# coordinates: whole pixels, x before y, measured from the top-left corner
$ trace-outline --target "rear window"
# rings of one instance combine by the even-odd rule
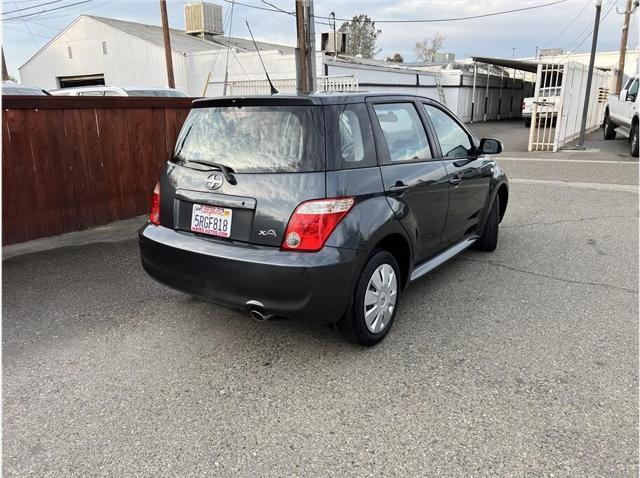
[[[324,124],[320,106],[287,106],[259,107],[245,106],[243,107],[218,107],[196,108],[191,111],[184,124],[176,144],[175,160],[218,163],[230,167],[236,172],[304,172],[324,170]]]

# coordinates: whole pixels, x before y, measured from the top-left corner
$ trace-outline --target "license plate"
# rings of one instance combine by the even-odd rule
[[[230,237],[232,221],[232,215],[233,211],[230,209],[213,206],[194,204],[192,210],[191,231],[221,237]]]

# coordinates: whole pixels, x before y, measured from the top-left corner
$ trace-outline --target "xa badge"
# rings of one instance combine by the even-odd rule
[[[259,230],[259,236],[270,236],[277,237],[276,232],[272,229],[268,229],[270,230]]]
[[[218,173],[214,173],[210,175],[205,179],[205,187],[211,190],[215,190],[220,188],[223,184],[224,182],[224,178],[222,174]]]

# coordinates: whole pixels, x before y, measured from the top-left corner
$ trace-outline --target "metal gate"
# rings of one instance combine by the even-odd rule
[[[539,64],[538,66],[535,90],[533,104],[529,140],[529,151],[555,151],[555,128],[562,104],[562,80],[564,72],[564,65],[560,64]]]
[[[556,151],[579,136],[585,97],[588,72],[588,66],[577,62],[569,62],[562,64],[539,64],[533,105],[528,147],[528,151]],[[589,132],[601,125],[610,79],[610,73],[599,70],[594,70],[587,116],[586,131]]]

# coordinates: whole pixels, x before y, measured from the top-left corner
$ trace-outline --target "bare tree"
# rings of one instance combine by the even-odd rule
[[[438,31],[437,31],[432,34],[427,36],[423,40],[416,43],[415,48],[416,53],[419,60],[431,64],[435,55],[442,47],[446,39],[446,35]]]

